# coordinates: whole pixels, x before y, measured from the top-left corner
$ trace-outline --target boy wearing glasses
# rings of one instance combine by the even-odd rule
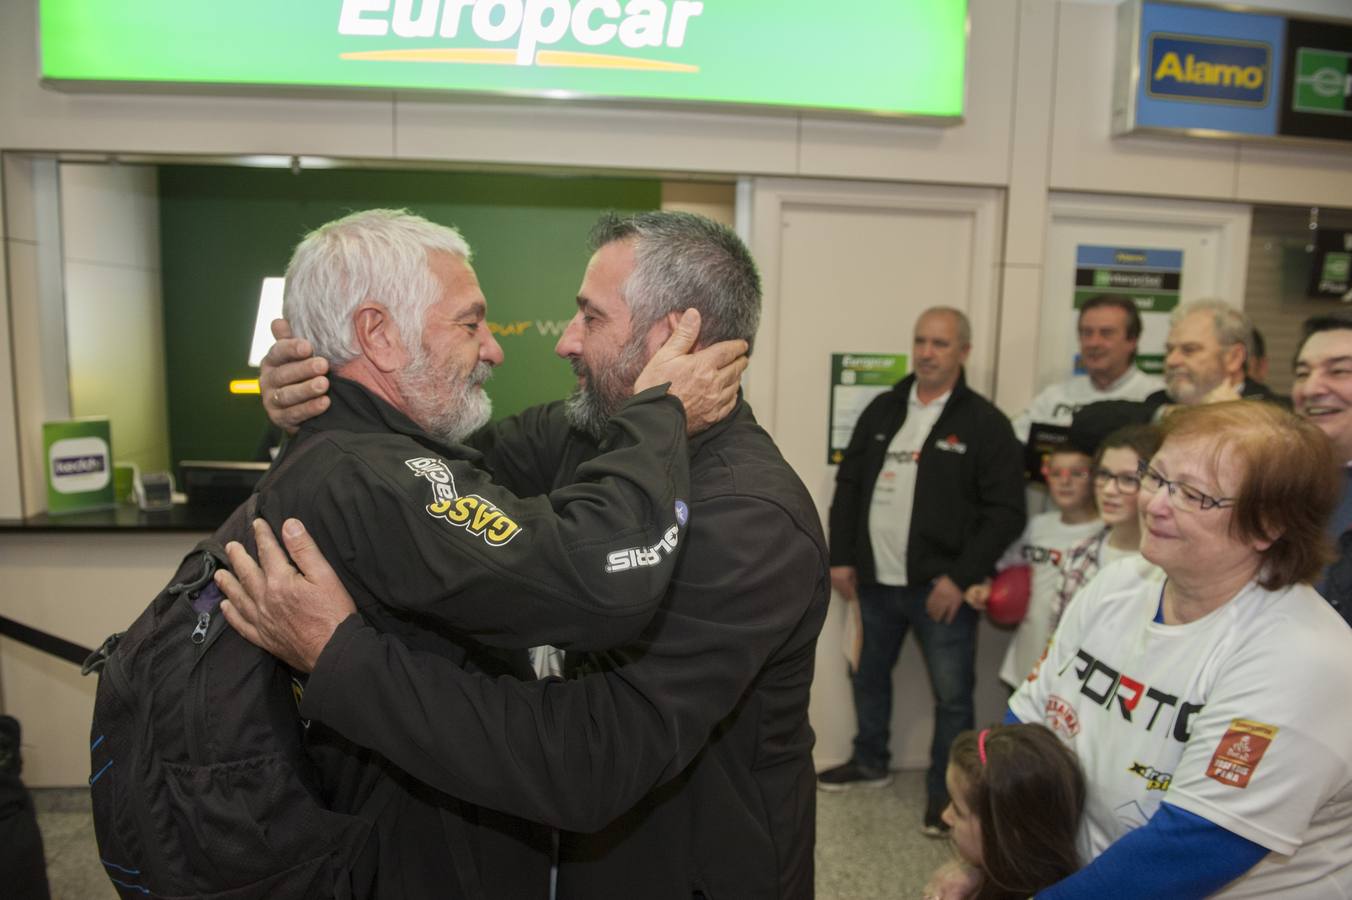
[[[1074,445],[1065,444],[1052,451],[1042,469],[1054,509],[1030,518],[1021,537],[1011,545],[996,565],[997,572],[1020,565],[1030,567],[1030,592],[1027,611],[1007,649],[999,674],[1000,679],[1012,689],[1016,688],[1033,668],[1043,651],[1051,634],[1062,562],[1072,547],[1095,534],[1101,527],[1093,500],[1092,457]],[[991,581],[987,579],[969,587],[965,593],[965,601],[977,609],[984,609],[991,593]]]

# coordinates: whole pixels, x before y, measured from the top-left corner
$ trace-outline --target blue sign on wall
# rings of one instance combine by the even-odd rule
[[[1261,106],[1267,103],[1273,71],[1273,52],[1271,47],[1262,43],[1218,40],[1160,34],[1152,34],[1150,38],[1149,54],[1150,62],[1146,86],[1148,96],[1191,100],[1195,102]]]
[[[1139,57],[1140,77],[1137,88],[1135,125],[1141,127],[1214,130],[1256,135],[1276,135],[1282,74],[1278,61],[1284,39],[1284,18],[1149,2],[1142,5]]]

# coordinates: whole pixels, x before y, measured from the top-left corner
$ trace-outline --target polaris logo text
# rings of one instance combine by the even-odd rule
[[[649,547],[629,548],[610,552],[607,556],[604,571],[608,573],[622,572],[636,568],[656,566],[662,562],[664,557],[673,554],[676,550],[679,538],[678,526],[674,525],[669,527],[659,542]]]
[[[586,48],[617,43],[630,51],[651,47],[682,48],[692,20],[701,15],[705,4],[691,0],[632,0],[624,5],[618,0],[361,0],[343,0],[337,29],[341,35],[383,37],[391,33],[401,39],[462,39],[460,47],[377,51],[342,54],[343,58],[442,62],[655,69],[673,71],[697,71],[698,67],[654,61],[628,58],[583,52],[540,50],[564,42]],[[511,44],[506,48],[463,47],[463,41],[471,37],[485,44]]]
[[[1155,34],[1150,40],[1147,92],[1151,97],[1192,102],[1260,107],[1268,103],[1272,53],[1268,44],[1190,36]]]

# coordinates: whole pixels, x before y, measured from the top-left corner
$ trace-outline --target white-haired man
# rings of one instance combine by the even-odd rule
[[[485,323],[486,303],[470,262],[469,248],[457,232],[401,211],[369,210],[326,224],[301,241],[288,268],[285,311],[297,328],[334,366],[329,408],[303,428],[285,451],[287,468],[259,494],[257,535],[300,518],[361,610],[351,624],[386,652],[403,651],[420,665],[443,665],[484,678],[528,673],[524,648],[547,641],[572,649],[601,649],[634,637],[650,620],[675,568],[671,554],[659,552],[625,573],[606,571],[607,551],[614,545],[678,547],[687,535],[681,511],[689,495],[684,408],[694,414],[707,400],[715,416],[735,400],[738,365],[712,388],[697,359],[674,350],[694,337],[685,329],[635,381],[643,385],[675,379],[670,391],[659,385],[626,399],[607,428],[607,452],[592,459],[577,485],[524,500],[493,482],[461,439],[487,421],[490,405],[481,385],[504,356]],[[437,791],[396,768],[373,742],[357,743],[306,711],[311,687],[322,695],[324,683],[318,676],[307,684],[301,712],[310,722],[305,738],[330,807],[371,821],[372,837],[351,864],[350,884],[335,889],[340,896],[463,897],[536,895],[550,864],[548,831]],[[350,693],[345,702],[420,711],[426,699],[406,691],[372,698]],[[290,647],[270,648],[297,671],[312,671],[315,661]],[[310,635],[317,626],[312,609],[295,609],[293,626]],[[258,637],[228,602],[222,611],[243,635]],[[730,360],[742,351],[737,345],[708,354]],[[340,671],[350,665],[336,649],[329,660]]]
[[[1171,315],[1171,325],[1165,348],[1165,388],[1145,399],[1147,406],[1157,417],[1167,405],[1192,405],[1240,398],[1274,400],[1275,396],[1266,386],[1246,379],[1246,363],[1252,354],[1253,326],[1246,314],[1220,299],[1202,299],[1176,308]]]
[[[256,620],[290,630],[289,611],[301,605],[332,610],[326,632],[309,644],[319,656],[304,710],[454,796],[559,827],[558,898],[642,897],[649,900],[725,897],[809,898],[813,895],[814,777],[807,709],[818,635],[830,595],[825,544],[811,497],[742,401],[729,416],[689,442],[692,493],[675,576],[652,623],[636,640],[609,653],[568,653],[566,680],[523,682],[477,678],[439,662],[397,661],[346,618],[350,609],[322,573],[307,580],[276,565],[266,585],[259,572],[245,583],[259,602]],[[759,319],[761,281],[749,253],[733,231],[686,213],[653,212],[598,222],[574,317],[555,348],[579,376],[571,399],[525,411],[476,439],[495,475],[525,493],[569,485],[592,465],[618,410],[686,306],[699,310],[703,339],[753,339]],[[291,362],[287,377],[263,376],[285,401],[313,399],[320,384],[288,384],[314,372],[315,363]],[[676,547],[606,541],[618,569],[676,552]],[[381,700],[409,691],[425,700],[426,714],[407,717]],[[298,348],[283,341],[272,360],[295,360]],[[337,653],[346,663],[341,672],[328,665]]]

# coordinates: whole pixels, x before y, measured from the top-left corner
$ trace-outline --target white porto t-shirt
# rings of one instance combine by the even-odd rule
[[[1154,622],[1163,589],[1162,572],[1140,559],[1125,559],[1101,571],[1067,610],[1035,675],[1014,694],[1009,709],[1023,722],[1043,722],[1077,753],[1090,789],[1078,839],[1083,857],[1091,860],[1124,834],[1144,824],[1163,800],[1269,849],[1271,853],[1217,897],[1352,898],[1352,628],[1307,584],[1270,592],[1251,582],[1224,606],[1189,624],[1170,625]]]

